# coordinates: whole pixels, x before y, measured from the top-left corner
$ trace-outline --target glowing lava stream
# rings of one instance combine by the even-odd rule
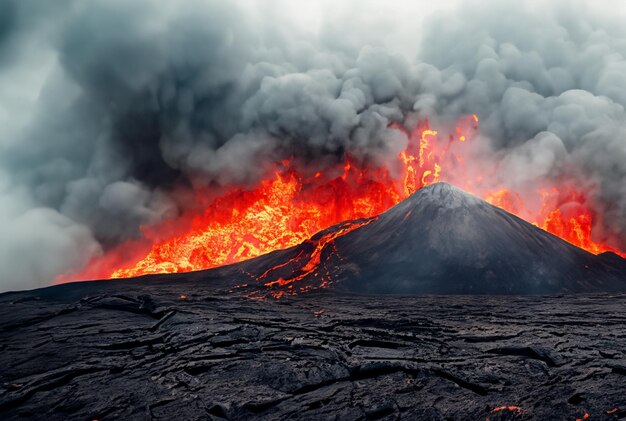
[[[265,286],[270,287],[276,285],[284,286],[303,279],[317,270],[321,262],[322,253],[327,246],[334,247],[334,240],[353,231],[371,223],[378,218],[374,217],[361,222],[357,221],[350,221],[336,231],[331,232],[323,235],[320,239],[315,242],[315,247],[309,258],[308,262],[300,269],[301,274],[286,279],[280,278],[274,281],[266,283]],[[261,278],[265,277],[269,272],[285,266],[290,262],[272,268],[263,274]],[[293,260],[297,260],[298,256]]]
[[[506,406],[502,406],[494,408],[490,411],[491,413],[506,412],[513,414],[514,416],[518,416],[522,414],[523,413],[523,409],[519,406],[511,405],[504,405]],[[486,417],[486,421],[490,421],[490,417]]]
[[[518,406],[512,405],[507,405],[509,406],[505,406],[497,407],[491,410],[492,413],[500,412],[505,411],[521,413],[522,412],[522,408]]]
[[[472,115],[458,121],[454,131],[444,135],[430,128],[426,121],[410,132],[395,126],[390,127],[406,134],[409,144],[393,162],[377,166],[364,164],[347,156],[343,165],[320,172],[309,172],[294,159],[285,160],[276,165],[273,175],[252,188],[232,186],[226,193],[208,202],[215,192],[199,190],[195,192],[195,208],[174,219],[151,226],[142,227],[142,239],[125,242],[92,261],[80,272],[58,277],[57,282],[85,279],[124,278],[148,274],[183,272],[206,269],[245,260],[302,243],[324,229],[342,222],[370,218],[383,212],[423,187],[441,181],[447,181],[548,231],[575,245],[597,254],[610,250],[626,257],[618,250],[592,240],[592,229],[596,215],[584,192],[579,191],[574,179],[560,182],[541,182],[533,191],[517,192],[496,181],[499,168],[497,159],[475,163],[471,160],[479,117]],[[335,238],[322,238],[297,277],[305,276],[315,270],[325,246],[331,246]],[[355,223],[344,229],[358,229],[359,225]],[[291,283],[294,279],[273,281]]]

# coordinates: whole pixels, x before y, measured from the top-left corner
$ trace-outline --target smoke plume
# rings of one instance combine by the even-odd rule
[[[618,3],[602,2],[465,2],[427,14],[422,7],[410,8],[401,18],[383,2],[349,2],[351,7],[323,7],[318,29],[307,30],[290,21],[281,1],[256,2],[124,0],[6,0],[0,3],[0,206],[0,289],[21,289],[47,285],[58,275],[77,268],[108,248],[139,235],[139,227],[177,215],[185,207],[184,192],[198,185],[255,184],[278,160],[293,156],[304,165],[320,169],[349,157],[382,166],[406,147],[407,138],[390,124],[410,126],[422,119],[445,123],[473,113],[480,117],[485,154],[499,161],[499,176],[522,188],[544,178],[574,177],[592,198],[602,222],[593,231],[623,250],[626,246],[626,31]]]

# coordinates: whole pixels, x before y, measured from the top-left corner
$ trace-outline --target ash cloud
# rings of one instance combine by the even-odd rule
[[[185,205],[177,192],[201,184],[256,183],[277,159],[293,156],[306,165],[321,167],[350,156],[382,166],[406,146],[406,136],[388,127],[391,122],[411,124],[419,117],[448,122],[473,112],[481,118],[481,133],[491,151],[502,159],[502,178],[522,186],[578,168],[576,176],[596,200],[604,223],[595,230],[624,250],[626,243],[626,33],[613,4],[610,12],[597,2],[564,3],[467,2],[425,18],[384,19],[394,13],[380,2],[358,3],[341,10],[329,7],[317,34],[301,30],[281,14],[281,2],[238,3],[194,0],[173,2],[108,0],[47,2],[42,0],[9,0],[0,4],[0,125],[0,289],[24,289],[49,284],[55,276],[81,266],[107,248],[139,234],[139,226],[176,215]]]

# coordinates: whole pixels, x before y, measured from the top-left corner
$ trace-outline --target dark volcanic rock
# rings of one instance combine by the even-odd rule
[[[624,295],[551,296],[362,296],[323,291],[277,300],[253,300],[200,281],[147,280],[85,283],[0,295],[0,420],[215,419],[363,419],[472,420],[527,419],[576,420],[588,413],[593,420],[626,418],[626,324]]]

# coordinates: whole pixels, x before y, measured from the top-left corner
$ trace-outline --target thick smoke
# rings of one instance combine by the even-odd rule
[[[0,224],[0,289],[23,289],[48,284],[56,275],[78,268],[103,250],[138,234],[139,227],[175,215],[184,205],[179,192],[199,184],[256,183],[277,160],[293,155],[304,164],[320,167],[339,161],[346,155],[382,166],[406,146],[406,136],[388,126],[393,122],[410,125],[422,117],[446,123],[475,112],[481,119],[481,134],[492,154],[502,160],[502,177],[522,187],[540,179],[574,175],[594,197],[604,218],[596,233],[612,233],[614,245],[626,249],[626,32],[615,9],[603,12],[600,2],[558,3],[546,6],[508,2],[469,2],[430,17],[405,15],[401,24],[389,20],[383,2],[355,3],[349,8],[322,16],[319,32],[305,32],[283,17],[280,2],[236,3],[219,1],[95,0],[85,1],[6,0],[0,3]]]

